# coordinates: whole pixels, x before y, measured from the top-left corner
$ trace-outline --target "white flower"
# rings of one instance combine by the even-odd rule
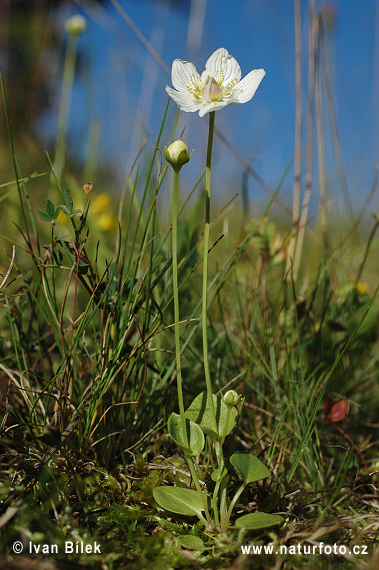
[[[173,61],[171,77],[174,89],[166,85],[166,90],[169,95],[177,104],[181,110],[188,112],[199,112],[200,118],[209,112],[218,110],[229,104],[244,103],[251,99],[265,74],[263,69],[254,70],[247,74],[241,81],[241,70],[237,61],[223,48],[219,48],[210,57],[206,63],[205,70],[200,77],[193,63],[188,62],[177,59]]]

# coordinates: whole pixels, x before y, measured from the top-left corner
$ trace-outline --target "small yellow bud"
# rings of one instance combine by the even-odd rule
[[[242,397],[242,396],[237,393],[237,392],[233,390],[228,390],[223,396],[223,400],[226,405],[232,407],[236,405],[241,401]]]
[[[91,192],[92,192],[93,188],[93,184],[89,182],[85,183],[87,184],[84,184],[83,188],[86,193],[87,194]]]
[[[65,26],[65,30],[70,34],[74,36],[79,35],[86,30],[87,25],[86,20],[84,17],[79,14],[76,14],[71,17],[66,21]]]
[[[177,140],[168,147],[164,147],[164,157],[171,165],[176,172],[179,172],[182,166],[187,163],[190,159],[189,149],[185,143],[181,140]]]

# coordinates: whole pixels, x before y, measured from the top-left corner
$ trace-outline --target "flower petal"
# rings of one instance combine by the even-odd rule
[[[200,102],[196,99],[189,93],[176,91],[170,87],[166,85],[166,91],[168,94],[175,102],[181,110],[188,112],[193,112],[198,111],[200,106]]]
[[[241,70],[239,65],[235,58],[230,55],[227,50],[223,48],[220,48],[214,52],[206,62],[206,69],[208,72],[215,73],[215,78],[217,82],[225,88],[230,88],[232,83],[235,83],[241,79]]]
[[[266,72],[262,69],[257,69],[259,70],[254,70],[247,74],[234,88],[230,100],[231,103],[244,103],[250,100],[254,95]]]
[[[185,61],[179,59],[175,59],[172,65],[172,69],[171,76],[173,86],[179,91],[183,92],[190,93],[190,89],[196,88],[200,82],[200,77],[193,63]]]
[[[199,117],[203,117],[206,113],[219,110],[229,104],[229,101],[224,99],[224,100],[214,102],[210,102],[203,106],[199,111]]]

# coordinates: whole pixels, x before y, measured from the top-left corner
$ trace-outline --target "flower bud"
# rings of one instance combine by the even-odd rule
[[[189,150],[186,144],[182,140],[177,140],[168,147],[164,147],[164,157],[171,165],[176,172],[179,172],[182,166],[187,163],[190,159]]]
[[[75,14],[66,21],[65,26],[65,30],[70,34],[74,36],[80,35],[83,31],[84,32],[87,26],[86,19],[82,16],[79,14]]]
[[[84,184],[83,188],[87,195],[88,194],[91,192],[92,192],[93,188],[93,184],[90,182],[88,182]]]
[[[233,390],[228,390],[223,396],[223,400],[226,405],[231,407],[235,406],[241,401],[242,397],[242,396],[237,393],[237,392]]]

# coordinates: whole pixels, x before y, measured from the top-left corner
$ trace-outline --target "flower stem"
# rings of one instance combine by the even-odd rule
[[[181,366],[180,335],[179,295],[178,277],[177,242],[178,198],[179,176],[179,170],[174,170],[174,184],[173,207],[172,234],[172,251],[173,259],[172,263],[173,271],[173,285],[174,307],[174,327],[175,345],[176,365],[177,387],[179,410],[183,432],[184,445],[186,449],[190,448],[185,415],[182,381]],[[187,462],[197,491],[201,494],[204,502],[204,508],[207,524],[211,526],[211,521],[208,507],[206,494],[202,492],[200,485],[193,463],[192,458],[185,453]]]
[[[179,410],[182,425],[184,441],[186,448],[189,448],[187,429],[184,413],[184,404],[182,382],[181,365],[180,342],[179,302],[178,279],[177,243],[177,228],[178,206],[179,171],[175,170],[174,173],[174,185],[173,208],[172,233],[172,251],[173,259],[172,263],[173,271],[173,283],[174,305],[174,327],[175,345],[176,365],[177,387]]]
[[[210,113],[208,143],[206,163],[205,199],[205,217],[204,240],[203,276],[202,303],[202,321],[203,343],[203,352],[204,370],[208,401],[214,430],[218,433],[217,425],[214,407],[212,386],[211,381],[209,365],[208,350],[207,323],[207,289],[208,267],[209,234],[210,232],[210,191],[211,169],[211,164],[213,140],[215,113],[214,111]]]

